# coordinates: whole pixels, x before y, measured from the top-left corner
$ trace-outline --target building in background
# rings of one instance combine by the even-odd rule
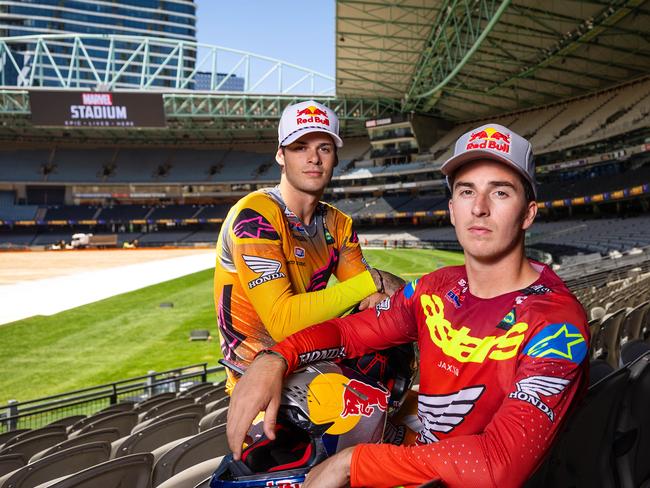
[[[195,90],[206,91],[211,91],[213,86],[219,91],[241,92],[244,91],[245,85],[245,79],[234,74],[216,73],[214,82],[212,81],[212,72],[198,71],[194,78],[195,86]]]
[[[196,6],[194,0],[72,0],[63,2],[58,0],[0,0],[0,37],[10,37],[49,34],[89,34],[151,37],[181,41],[196,42]],[[93,70],[100,72],[105,69],[107,61],[118,65],[127,61],[140,43],[117,39],[112,45],[108,39],[93,39],[84,39],[84,46],[93,65],[85,61],[86,66],[81,71],[79,87],[88,87],[96,82]],[[57,74],[46,52],[40,51],[36,43],[26,41],[23,56],[42,56],[39,68],[45,71],[44,86],[53,85],[58,75],[66,76],[61,68],[72,56],[75,46],[72,40],[63,39],[53,47],[48,42],[48,49],[59,70]],[[152,45],[146,54],[148,62],[139,64],[130,63],[116,88],[139,87],[143,68],[152,74],[160,68],[168,54],[173,51],[175,44],[163,45],[157,43]],[[162,87],[173,86],[176,70],[163,67],[154,85]],[[196,51],[186,49],[180,61],[188,75],[195,69]]]

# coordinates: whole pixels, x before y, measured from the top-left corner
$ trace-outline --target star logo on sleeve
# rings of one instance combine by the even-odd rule
[[[583,335],[574,324],[566,323],[560,323],[546,326],[538,333],[534,336],[525,348],[523,352],[530,357],[543,358],[564,359],[579,364],[584,358],[587,352],[587,344]]]

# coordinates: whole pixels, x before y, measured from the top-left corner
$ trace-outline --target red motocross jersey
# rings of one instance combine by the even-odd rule
[[[417,416],[410,425],[418,430],[418,445],[405,446],[361,444],[355,447],[351,468],[351,486],[372,487],[416,486],[431,479],[441,479],[448,487],[520,487],[535,469],[550,446],[570,406],[584,393],[587,383],[589,335],[584,310],[560,279],[547,266],[530,262],[540,273],[539,279],[529,287],[489,299],[482,299],[471,294],[464,266],[443,268],[408,284],[374,309],[341,319],[333,319],[291,336],[272,348],[287,359],[289,372],[316,357],[354,357],[409,341],[418,341],[420,353],[420,381]]]

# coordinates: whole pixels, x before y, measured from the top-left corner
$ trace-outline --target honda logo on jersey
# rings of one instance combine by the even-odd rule
[[[435,433],[442,433],[447,434],[464,421],[466,416],[472,411],[477,401],[486,389],[485,385],[477,385],[444,395],[428,395],[420,393],[418,399],[418,415],[422,423],[418,436],[418,442],[423,443],[437,442],[439,438]]]
[[[249,281],[248,285],[250,289],[272,280],[287,277],[284,273],[280,272],[281,262],[272,259],[246,255],[242,255],[244,261],[249,268],[256,273],[260,273],[259,277],[253,280]]]
[[[520,400],[529,403],[534,406],[547,416],[552,423],[554,420],[554,413],[552,409],[541,400],[540,396],[553,396],[562,392],[568,384],[569,380],[563,378],[548,376],[532,376],[523,379],[516,383],[517,391],[509,393],[508,398]]]

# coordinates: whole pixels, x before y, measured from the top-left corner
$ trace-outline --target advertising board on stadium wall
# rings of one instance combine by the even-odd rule
[[[645,152],[650,151],[650,144],[643,144],[641,145],[625,147],[617,150],[580,159],[565,161],[543,165],[536,168],[536,173],[543,174],[555,171],[579,167],[582,167],[607,161],[614,161],[626,159],[633,155]]]
[[[162,94],[158,93],[94,92],[47,91],[29,91],[32,122],[35,126],[80,127],[122,127],[126,128],[143,127],[166,127]]]

